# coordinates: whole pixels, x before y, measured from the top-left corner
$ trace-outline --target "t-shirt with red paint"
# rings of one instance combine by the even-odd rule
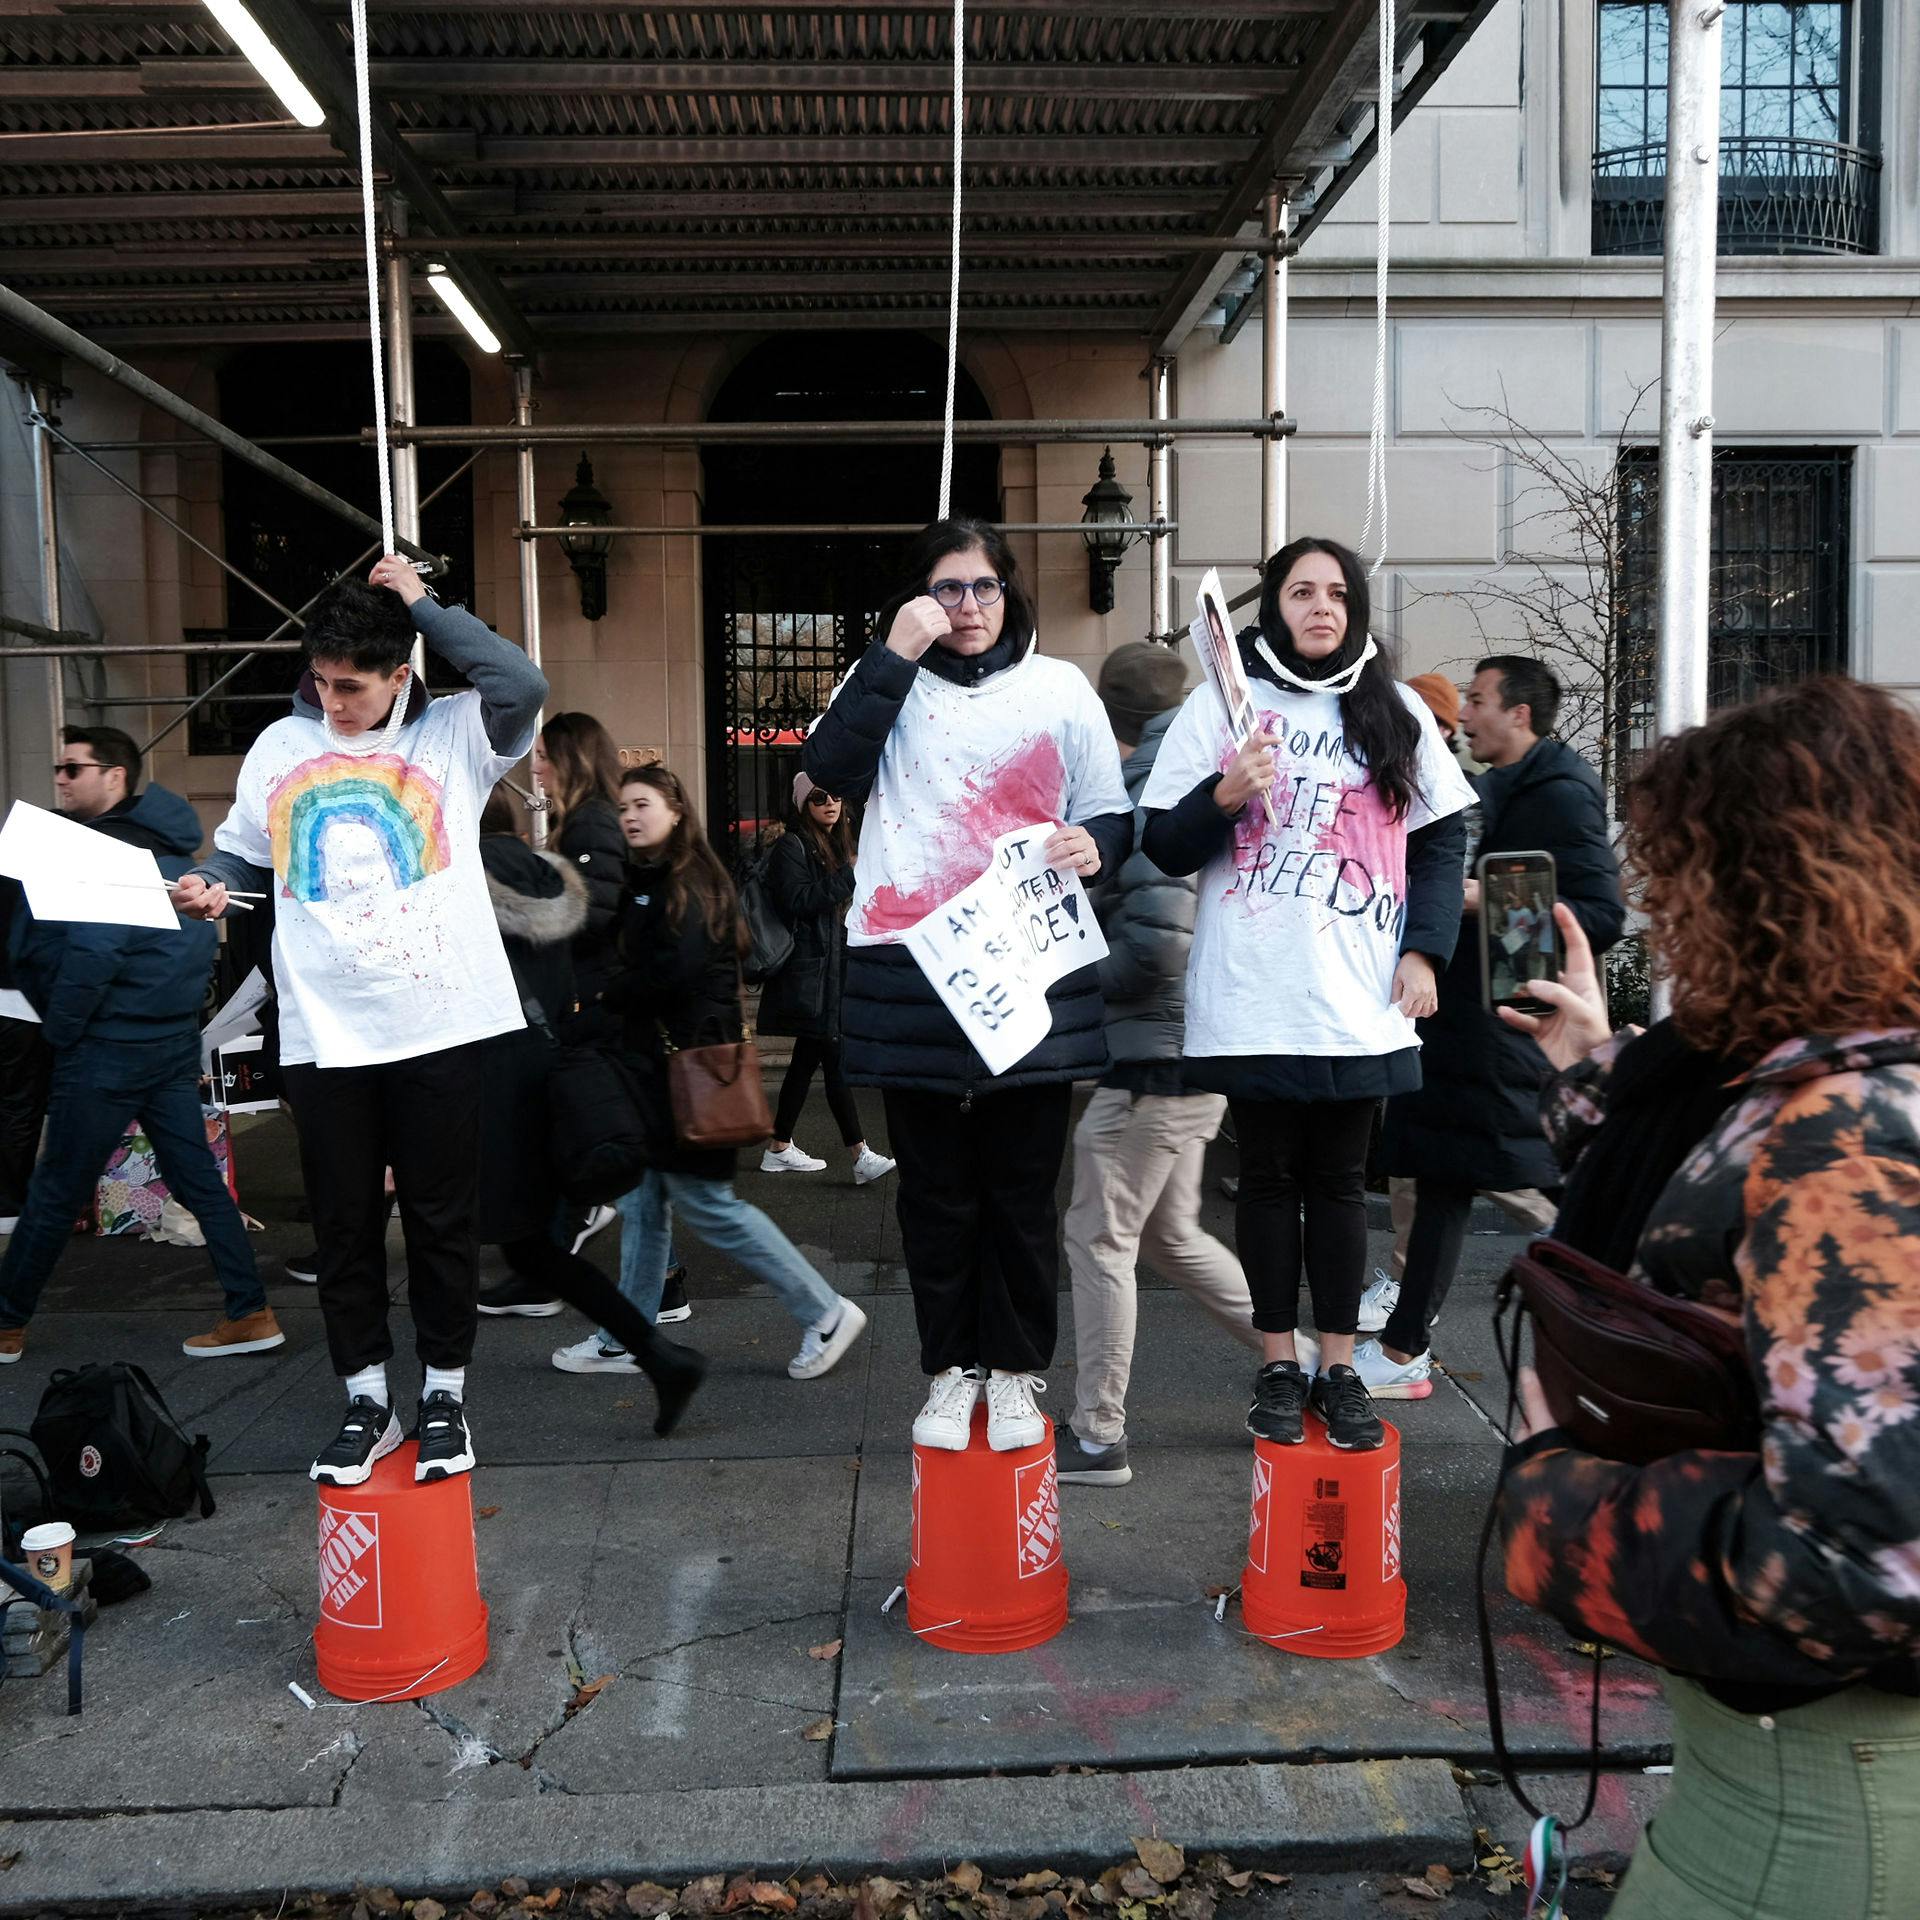
[[[864,815],[847,929],[851,946],[887,945],[986,871],[995,838],[1013,828],[1040,823],[1073,824],[1130,810],[1112,730],[1091,684],[1076,666],[1039,655],[1036,642],[1020,661],[972,686],[958,686],[928,671],[919,671],[886,744]]]
[[[1415,798],[1406,816],[1396,820],[1345,742],[1338,695],[1300,692],[1257,679],[1251,691],[1261,726],[1278,736],[1271,819],[1257,798],[1240,813],[1231,842],[1198,876],[1196,927],[1188,965],[1185,1053],[1190,1056],[1372,1057],[1419,1045],[1415,1027],[1390,1001],[1405,917],[1407,835],[1470,806],[1475,798],[1423,701],[1403,684],[1395,688],[1421,728]],[[1141,800],[1147,810],[1169,810],[1203,780],[1229,766],[1235,752],[1220,699],[1205,682],[1191,694],[1165,736]]]

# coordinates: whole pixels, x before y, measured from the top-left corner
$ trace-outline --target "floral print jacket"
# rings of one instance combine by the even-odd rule
[[[1645,1284],[1741,1315],[1765,1424],[1759,1453],[1684,1452],[1639,1469],[1576,1451],[1552,1431],[1514,1450],[1501,1513],[1509,1590],[1579,1632],[1699,1679],[1819,1687],[1867,1676],[1899,1692],[1920,1692],[1920,1031],[1903,1030],[1784,1042],[1743,1079],[1747,1091],[1682,1165],[1649,1216],[1633,1271]],[[1605,1113],[1607,1081],[1624,1034],[1550,1084],[1543,1103],[1548,1134],[1568,1164]]]

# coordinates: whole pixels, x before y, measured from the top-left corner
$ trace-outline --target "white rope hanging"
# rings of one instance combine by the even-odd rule
[[[362,199],[364,248],[369,300],[369,320],[383,554],[396,552],[384,361],[373,174],[368,24],[366,0],[350,0]]]
[[[953,0],[953,145],[952,170],[951,258],[946,390],[937,518],[943,520],[950,516],[957,381],[958,304],[961,263],[962,163],[964,120],[964,0]]]
[[[1378,94],[1376,104],[1377,209],[1376,218],[1376,353],[1368,449],[1367,510],[1359,545],[1364,556],[1378,515],[1378,549],[1368,571],[1369,579],[1378,572],[1387,554],[1388,510],[1386,473],[1388,324],[1387,301],[1396,26],[1394,0],[1382,0],[1378,32]]]

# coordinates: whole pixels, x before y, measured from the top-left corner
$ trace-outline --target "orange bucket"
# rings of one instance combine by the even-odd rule
[[[1248,1557],[1242,1578],[1242,1613],[1251,1634],[1289,1652],[1324,1658],[1359,1658],[1385,1651],[1400,1642],[1405,1630],[1406,1588],[1402,1572],[1400,1501],[1400,1435],[1386,1422],[1383,1447],[1371,1452],[1338,1451],[1328,1443],[1323,1425],[1309,1417],[1304,1443],[1293,1447],[1255,1440]]]
[[[359,1702],[409,1699],[440,1691],[468,1678],[484,1664],[488,1649],[488,1610],[479,1595],[470,1485],[467,1473],[423,1485],[413,1481],[417,1444],[409,1441],[375,1464],[369,1481],[349,1489],[318,1483],[320,1613],[314,1636],[319,1683],[338,1698]]]
[[[976,1405],[966,1451],[913,1447],[910,1567],[905,1583],[908,1626],[918,1637],[940,1648],[969,1653],[1001,1653],[1032,1647],[1054,1637],[1067,1622],[1069,1579],[1063,1555],[1052,1422],[1039,1445],[994,1453],[987,1444],[985,1405]]]

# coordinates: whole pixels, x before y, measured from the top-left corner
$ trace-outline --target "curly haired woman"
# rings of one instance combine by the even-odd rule
[[[1722,1309],[1741,1323],[1762,1416],[1751,1450],[1679,1453],[1637,1469],[1575,1450],[1530,1375],[1501,1513],[1509,1589],[1582,1636],[1607,1642],[1662,1667],[1674,1718],[1675,1779],[1612,1911],[1612,1920],[1842,1920],[1913,1911],[1920,1871],[1920,1218],[1920,721],[1888,692],[1830,677],[1728,713],[1666,742],[1631,788],[1629,845],[1656,956],[1674,985],[1674,1017],[1643,1035],[1609,1036],[1603,996],[1577,920],[1558,910],[1569,958],[1564,983],[1530,988],[1555,1011],[1527,1026],[1562,1073],[1547,1093],[1548,1129],[1572,1167],[1557,1236],[1650,1286]]]

